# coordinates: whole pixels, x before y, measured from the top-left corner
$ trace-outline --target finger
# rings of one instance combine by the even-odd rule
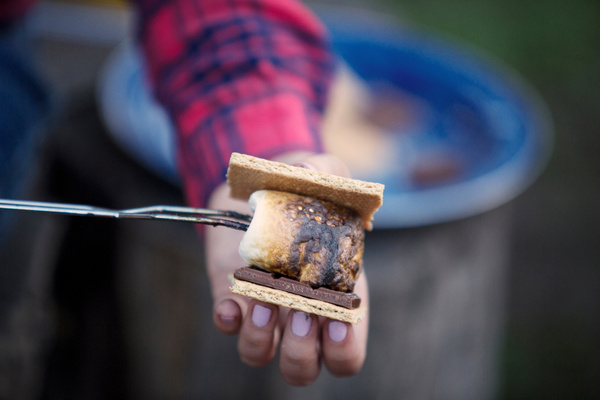
[[[304,158],[295,164],[306,168],[318,171],[325,172],[335,175],[345,177],[350,177],[351,173],[346,164],[337,157],[330,154],[316,154]]]
[[[238,303],[231,299],[225,299],[217,304],[214,309],[213,316],[213,322],[219,331],[227,335],[237,334],[241,329],[243,317],[242,311]]]
[[[352,376],[359,372],[365,360],[365,349],[357,339],[356,330],[356,326],[345,322],[332,320],[328,320],[323,324],[322,341],[324,363],[329,371],[335,376],[342,377]]]
[[[249,303],[248,311],[242,325],[238,341],[238,352],[243,362],[250,366],[257,367],[261,367],[267,365],[274,357],[279,340],[278,317],[279,308],[271,304],[260,302],[254,300]]]
[[[286,327],[282,339],[279,364],[281,372],[284,378],[289,384],[297,386],[304,386],[310,384],[315,381],[319,374],[320,370],[319,341],[319,326],[317,317],[300,311],[293,311],[288,314]]]
[[[237,249],[237,245],[244,233],[223,228],[211,228],[206,231],[205,242],[207,265],[207,272],[209,277],[211,293],[213,298],[213,322],[219,331],[226,334],[235,334],[240,331],[248,302],[244,297],[234,295],[229,291],[230,282],[228,276],[236,268],[245,264],[239,255]],[[230,199],[229,189],[226,185],[222,185],[213,192],[208,206],[215,209],[223,209],[234,210],[244,213],[249,213],[248,204]]]
[[[363,272],[357,281],[355,288],[355,293],[358,294],[362,302],[361,306],[366,308],[367,314],[363,320],[355,325],[350,324],[338,321],[327,320],[323,323],[322,332],[322,341],[323,361],[328,370],[335,376],[352,376],[359,372],[363,365],[365,360],[368,335],[368,309],[369,305],[368,288],[366,274]]]

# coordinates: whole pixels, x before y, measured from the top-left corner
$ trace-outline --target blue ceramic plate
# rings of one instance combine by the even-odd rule
[[[543,169],[548,157],[551,139],[551,123],[544,105],[533,91],[512,72],[495,61],[463,46],[426,36],[398,26],[396,22],[363,10],[337,8],[317,10],[331,32],[336,52],[366,83],[380,102],[372,111],[387,133],[385,148],[392,149],[393,157],[382,156],[377,171],[354,171],[355,178],[385,183],[384,204],[375,217],[375,228],[410,227],[448,221],[484,212],[507,202],[527,188]],[[394,97],[400,99],[400,106],[390,107]]]

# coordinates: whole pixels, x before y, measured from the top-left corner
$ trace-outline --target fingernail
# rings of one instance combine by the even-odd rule
[[[221,321],[228,324],[234,322],[236,318],[231,316],[220,315],[219,317]]]
[[[317,169],[312,166],[312,165],[302,162],[298,162],[300,163],[296,163],[293,165],[299,167],[312,170],[316,170]]]
[[[292,316],[291,327],[292,332],[297,336],[301,337],[305,337],[309,332],[311,328],[312,322],[310,315],[304,312],[300,311],[295,311]]]
[[[252,316],[252,321],[255,326],[259,327],[263,327],[267,325],[270,319],[272,311],[269,308],[256,304],[253,309]]]
[[[229,300],[222,301],[224,302],[219,303],[215,310],[216,314],[220,320],[224,323],[229,324],[235,322],[238,317],[239,319],[239,310],[233,301]]]
[[[334,341],[335,342],[340,342],[344,340],[346,336],[347,332],[347,325],[341,322],[337,321],[331,321],[328,328],[329,334],[330,339]]]
[[[226,324],[229,324],[235,321],[239,314],[237,306],[230,300],[225,300],[217,305],[215,309],[215,313],[218,317],[220,321]]]

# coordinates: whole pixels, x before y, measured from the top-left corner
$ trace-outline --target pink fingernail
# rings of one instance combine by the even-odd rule
[[[236,318],[231,316],[227,316],[221,315],[219,317],[221,321],[228,324],[234,322]]]
[[[341,322],[337,321],[332,321],[329,325],[328,330],[330,339],[336,342],[342,342],[345,338],[347,334],[347,325]]]
[[[254,325],[258,327],[262,327],[266,326],[269,322],[272,312],[269,308],[256,304],[253,309],[252,316],[252,321]]]
[[[300,162],[293,165],[295,166],[311,170],[315,170],[317,169],[312,166],[312,165],[302,162]]]
[[[235,322],[239,315],[239,310],[237,306],[232,300],[227,300],[220,303],[219,304],[216,309],[216,313],[220,320],[224,323],[229,324]]]
[[[300,311],[296,311],[292,316],[291,327],[292,332],[297,336],[301,337],[305,337],[309,332],[311,328],[312,322],[310,315],[304,312]]]

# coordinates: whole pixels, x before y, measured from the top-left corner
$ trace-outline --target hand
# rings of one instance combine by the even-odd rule
[[[221,228],[209,228],[206,232],[207,266],[214,301],[213,320],[218,330],[226,334],[239,334],[238,351],[243,362],[254,367],[264,366],[271,362],[280,346],[279,368],[285,380],[291,385],[309,385],[319,376],[322,361],[332,374],[340,377],[353,375],[360,371],[365,360],[368,329],[368,317],[356,325],[334,321],[265,303],[232,294],[229,290],[228,274],[245,264],[238,253],[238,247],[244,232]],[[349,176],[349,171],[339,159],[330,155],[291,154],[277,160],[342,176]],[[247,202],[230,199],[228,187],[224,184],[214,191],[209,202],[209,208],[250,213]],[[363,271],[356,283],[355,290],[368,310],[368,293],[366,277]]]

